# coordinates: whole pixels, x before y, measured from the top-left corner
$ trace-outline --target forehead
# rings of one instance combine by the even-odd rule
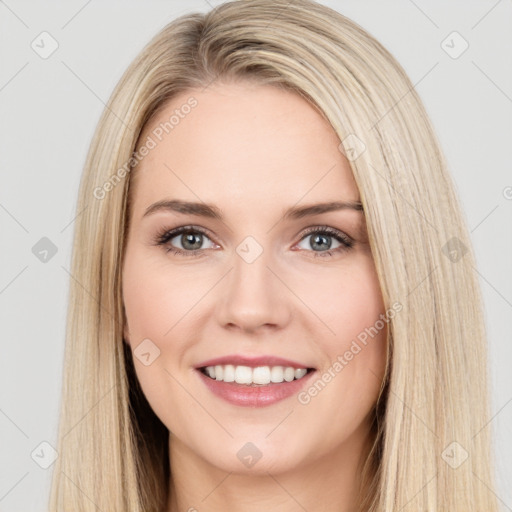
[[[257,205],[260,200],[272,200],[280,205],[297,203],[305,194],[308,203],[317,200],[357,200],[359,196],[348,161],[338,149],[339,139],[330,125],[315,108],[299,95],[276,87],[242,82],[211,86],[204,91],[191,89],[173,98],[145,128],[140,139],[142,144],[150,138],[156,144],[140,162],[136,170],[135,201],[141,209],[149,202],[170,195],[188,199],[227,203],[241,201]]]

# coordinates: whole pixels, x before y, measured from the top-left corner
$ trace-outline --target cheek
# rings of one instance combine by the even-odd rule
[[[190,281],[185,279],[178,271],[171,272],[142,254],[135,249],[127,254],[123,270],[123,298],[129,332],[125,334],[132,350],[136,375],[145,396],[154,412],[169,430],[187,423],[182,411],[190,414],[195,405],[190,402],[190,396],[185,392],[176,379],[173,365],[178,365],[182,359],[182,349],[176,332],[186,324],[179,323],[190,308],[188,302],[198,295],[190,286]],[[142,357],[144,353],[149,353],[149,362]],[[195,415],[200,415],[200,411],[195,410]]]
[[[308,281],[309,292],[308,296],[311,309],[322,321],[325,333],[324,340],[333,347],[339,348],[375,324],[384,309],[380,287],[371,257],[365,255],[338,271],[331,271],[318,273],[314,282]]]
[[[356,411],[364,415],[375,400],[385,371],[387,342],[387,323],[381,319],[385,311],[380,286],[371,256],[369,254],[354,261],[338,272],[331,272],[319,275],[311,298],[311,308],[322,320],[321,334],[314,339],[328,357],[320,373],[324,372],[325,380],[330,390],[318,401],[318,405],[328,406],[328,401],[334,396],[357,416]]]
[[[184,317],[205,292],[207,286],[201,280],[195,279],[178,267],[174,268],[152,262],[150,258],[136,257],[135,250],[132,255],[127,257],[123,271],[123,298],[130,334],[130,341],[133,347],[139,339],[147,338],[164,339],[171,334],[173,329]]]

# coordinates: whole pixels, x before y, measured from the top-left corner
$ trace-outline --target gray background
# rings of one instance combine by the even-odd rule
[[[43,441],[55,446],[73,225],[79,180],[88,145],[102,109],[120,75],[145,43],[165,24],[184,12],[208,10],[220,1],[87,1],[47,2],[0,0],[0,171],[0,218],[2,238],[0,273],[1,348],[0,366],[0,511],[45,511],[52,468],[39,467],[52,453]],[[510,0],[452,1],[402,0],[384,1],[321,1],[353,19],[380,40],[403,65],[425,103],[446,154],[464,208],[477,256],[479,277],[485,301],[489,340],[493,416],[488,425],[496,439],[498,494],[504,510],[512,510],[512,388],[511,355],[512,283],[510,266],[512,261],[512,64],[512,5]],[[456,59],[447,54],[440,43],[455,30],[469,43],[469,48]],[[30,45],[45,30],[59,43],[56,51],[44,60]],[[50,238],[58,252],[43,263],[31,250],[42,237]],[[453,52],[460,48],[460,41],[447,39]],[[30,456],[35,449],[40,458]]]

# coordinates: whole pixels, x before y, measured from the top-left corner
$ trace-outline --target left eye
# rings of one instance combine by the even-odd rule
[[[326,253],[330,255],[330,251],[332,250],[337,252],[349,249],[353,244],[352,240],[343,233],[328,227],[322,228],[314,228],[307,233],[303,237],[298,247],[304,249],[314,249],[313,252],[319,253]],[[307,247],[299,246],[305,242],[306,246]],[[332,239],[334,239],[334,244],[338,244],[333,246],[333,243]],[[309,237],[309,242],[306,241]]]

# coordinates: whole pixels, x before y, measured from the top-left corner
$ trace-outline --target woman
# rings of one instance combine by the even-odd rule
[[[74,249],[59,446],[51,497],[51,510],[167,511],[196,510],[448,511],[499,510],[492,490],[492,461],[489,434],[483,426],[488,418],[485,334],[469,239],[436,138],[422,105],[403,69],[376,40],[343,15],[310,1],[252,0],[222,4],[206,15],[186,15],[166,26],[132,63],[113,94],[92,142],[81,186]]]

